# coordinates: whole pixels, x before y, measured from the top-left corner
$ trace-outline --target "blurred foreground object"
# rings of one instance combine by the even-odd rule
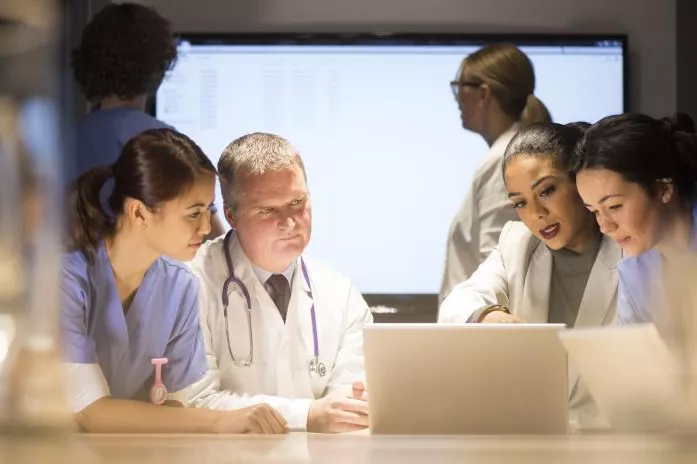
[[[674,286],[668,284],[666,287],[669,292],[674,292],[673,300],[677,302],[676,310],[677,314],[674,332],[675,336],[674,345],[678,350],[681,369],[681,383],[684,394],[683,402],[684,422],[682,428],[692,435],[697,434],[697,253],[686,253],[677,265],[679,266],[679,271],[676,275],[680,275],[684,278]]]
[[[0,428],[5,433],[60,433],[70,429],[72,421],[64,399],[62,365],[59,354],[58,334],[61,225],[63,191],[60,171],[62,164],[59,130],[58,92],[61,31],[58,22],[59,12],[56,0],[3,0],[0,4]]]

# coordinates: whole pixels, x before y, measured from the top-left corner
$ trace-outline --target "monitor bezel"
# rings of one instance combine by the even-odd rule
[[[501,34],[485,33],[354,33],[329,32],[315,33],[280,32],[258,33],[182,33],[176,35],[178,41],[186,41],[194,45],[390,45],[394,46],[405,45],[448,45],[483,46],[489,43],[512,43],[518,46],[574,46],[595,45],[599,42],[609,41],[618,43],[622,49],[623,83],[623,112],[630,111],[631,106],[629,89],[628,38],[626,34],[546,34],[512,33]],[[156,116],[156,92],[148,100],[146,111],[152,116]]]

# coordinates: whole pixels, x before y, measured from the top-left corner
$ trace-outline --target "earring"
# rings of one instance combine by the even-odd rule
[[[141,225],[144,230],[147,226],[146,223],[143,222]]]
[[[671,197],[672,196],[670,192],[664,192],[661,198],[662,203],[667,203],[670,201]],[[669,185],[673,183],[673,180],[670,178],[660,178],[656,181],[664,185]]]

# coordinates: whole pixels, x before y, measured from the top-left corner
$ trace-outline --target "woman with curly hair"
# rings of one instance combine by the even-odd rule
[[[77,127],[75,171],[68,176],[70,180],[93,168],[114,163],[125,145],[130,139],[144,131],[152,129],[173,128],[144,112],[146,100],[157,91],[167,71],[172,67],[177,55],[176,40],[169,21],[161,16],[152,8],[133,3],[110,4],[97,13],[83,31],[80,44],[72,53],[72,67],[75,78],[93,108]],[[211,236],[216,236],[224,232],[220,221],[214,214],[211,225],[212,229]]]
[[[161,17],[154,9],[131,3],[109,5],[97,13],[83,31],[80,45],[72,52],[72,65],[74,76],[85,96],[92,106],[92,110],[77,127],[77,143],[76,176],[92,168],[113,163],[118,157],[125,143],[137,134],[149,129],[170,128],[166,124],[145,113],[144,109],[147,98],[157,90],[166,72],[176,59],[177,52],[175,40],[169,21]]]

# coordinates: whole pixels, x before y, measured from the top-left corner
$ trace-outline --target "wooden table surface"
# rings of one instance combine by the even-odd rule
[[[29,438],[7,437],[0,439],[0,463],[55,464],[119,463],[138,464],[195,464],[307,462],[346,463],[417,463],[424,464],[447,463],[505,464],[516,463],[573,463],[594,464],[697,463],[697,444],[697,440],[684,437],[630,436],[509,437],[439,436],[371,436],[367,434],[325,435],[293,433],[283,436],[142,435],[75,435],[64,441],[49,441]]]

